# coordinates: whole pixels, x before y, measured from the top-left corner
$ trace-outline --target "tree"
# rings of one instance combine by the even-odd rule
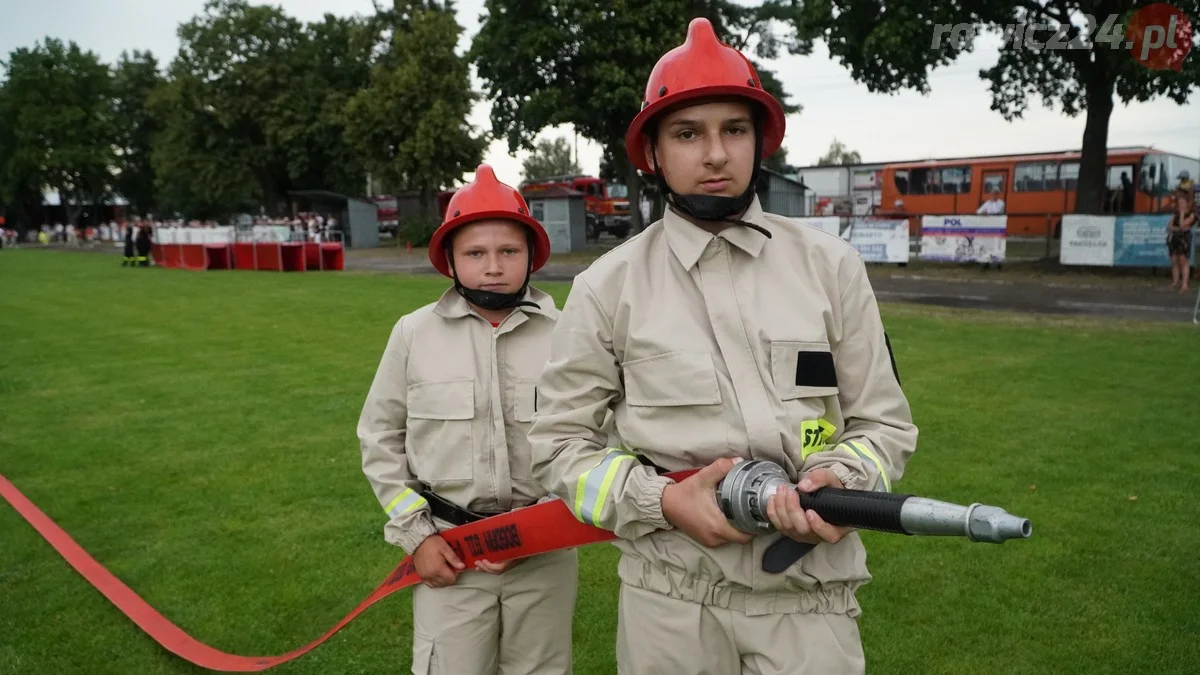
[[[797,36],[826,39],[831,54],[849,68],[852,76],[874,92],[892,93],[908,87],[927,94],[929,72],[937,66],[948,64],[973,47],[974,27],[1000,33],[1004,42],[996,65],[980,70],[980,76],[991,84],[992,108],[1009,121],[1021,117],[1035,95],[1048,107],[1058,106],[1067,116],[1086,115],[1076,206],[1077,213],[1100,212],[1106,189],[1106,164],[1109,121],[1116,96],[1124,103],[1166,97],[1180,105],[1187,102],[1192,88],[1200,85],[1200,58],[1184,59],[1178,71],[1149,69],[1132,56],[1126,40],[1139,45],[1150,34],[1125,30],[1136,11],[1152,3],[1139,0],[996,0],[968,5],[960,3],[930,3],[913,0],[834,0],[800,3],[795,0],[772,0],[777,16],[792,21]],[[1176,0],[1172,4],[1191,17],[1200,17],[1200,0]],[[1179,23],[1176,39],[1187,37],[1183,23]]]
[[[273,6],[250,5],[244,0],[210,0],[203,13],[179,27],[181,47],[170,68],[170,81],[156,101],[156,109],[163,119],[163,131],[153,153],[159,185],[172,208],[211,216],[258,205],[275,214],[287,207],[289,190],[320,188],[357,193],[366,180],[362,162],[346,143],[344,111],[351,96],[367,84],[374,47],[373,20],[325,16],[321,21],[305,25]]]
[[[852,150],[847,150],[846,146],[835,138],[832,142],[826,154],[817,160],[817,166],[845,165],[861,163],[861,158],[859,152]]]
[[[370,172],[388,184],[419,190],[422,209],[427,216],[436,215],[434,193],[478,167],[486,146],[486,138],[475,134],[465,121],[477,96],[470,88],[468,61],[454,52],[461,30],[450,4],[396,1],[393,11],[381,14],[392,33],[390,46],[370,72],[369,85],[350,99],[346,107],[346,139],[361,156]]]
[[[180,49],[170,68],[171,86],[160,100],[167,130],[155,150],[155,170],[176,207],[186,207],[213,215],[251,200],[260,202],[270,214],[279,212],[289,184],[289,160],[295,159],[289,148],[303,144],[293,125],[293,108],[306,106],[297,89],[308,65],[300,59],[304,37],[301,24],[274,6],[250,6],[245,0],[210,0],[202,13],[179,27]]]
[[[728,0],[628,0],[599,4],[582,0],[486,0],[484,18],[470,53],[493,104],[491,116],[493,134],[506,139],[511,151],[531,146],[540,129],[570,122],[584,136],[601,145],[611,165],[605,171],[624,178],[631,204],[641,203],[641,178],[628,162],[624,149],[624,133],[639,109],[649,73],[662,54],[681,43],[690,20],[700,15],[709,18],[720,37],[758,58],[771,58],[784,48],[802,54],[806,41],[775,36],[773,19],[787,14],[774,6],[766,9],[740,5]],[[759,68],[765,88],[787,100],[771,73]],[[635,229],[642,229],[640,210],[631,210]]]
[[[144,214],[156,208],[156,190],[151,155],[155,135],[161,130],[161,121],[153,114],[150,104],[151,96],[163,83],[156,59],[150,52],[135,51],[131,54],[123,52],[114,70],[113,105],[116,128],[115,191],[127,200],[135,213]]]
[[[10,154],[5,159],[10,195],[27,194],[31,186],[58,191],[68,224],[76,224],[82,207],[103,200],[111,190],[115,135],[111,105],[112,95],[112,72],[94,53],[82,51],[74,42],[65,45],[59,40],[49,38],[31,48],[19,48],[12,53],[6,65],[2,126]]]
[[[566,139],[560,137],[552,140],[542,140],[538,141],[529,157],[523,161],[523,181],[530,182],[553,176],[574,175],[582,173],[572,156],[572,150]]]

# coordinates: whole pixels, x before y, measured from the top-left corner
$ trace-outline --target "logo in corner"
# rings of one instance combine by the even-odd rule
[[[1180,9],[1168,3],[1159,2],[1145,6],[1132,14],[1126,29],[1126,45],[1135,61],[1152,70],[1167,70],[1182,71],[1182,63],[1191,50],[1194,31],[1190,18]]]

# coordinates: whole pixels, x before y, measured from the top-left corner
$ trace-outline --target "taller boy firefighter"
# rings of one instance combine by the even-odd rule
[[[357,425],[364,472],[388,518],[384,539],[412,555],[423,584],[414,588],[413,673],[565,675],[572,669],[572,619],[576,597],[577,555],[572,549],[502,563],[480,562],[477,569],[468,569],[438,532],[488,516],[531,505],[549,496],[532,476],[527,435],[537,402],[536,383],[544,365],[558,312],[551,296],[529,285],[530,275],[547,263],[550,241],[518,191],[498,181],[491,167],[481,164],[472,183],[456,192],[429,246],[430,262],[454,283],[437,301],[401,317],[394,326]]]
[[[662,220],[603,256],[576,278],[554,333],[549,361],[539,383],[539,408],[531,432],[534,475],[583,521],[615,532],[621,553],[617,664],[622,675],[771,673],[818,674],[864,672],[855,590],[870,579],[860,536],[801,509],[795,491],[773,495],[767,511],[778,534],[754,536],[734,529],[716,504],[715,488],[737,460],[764,459],[780,465],[806,492],[825,486],[888,491],[900,477],[918,439],[862,258],[841,238],[763,211],[755,190],[760,163],[782,144],[785,114],[743,54],[719,42],[708,20],[692,20],[684,44],[666,53],[651,71],[641,109],[627,131],[627,155],[638,169],[654,176],[669,207]],[[816,546],[782,574],[763,571],[762,554],[782,536]],[[623,448],[607,445],[600,426],[611,410]],[[668,471],[704,467],[684,481],[672,482],[653,467]]]

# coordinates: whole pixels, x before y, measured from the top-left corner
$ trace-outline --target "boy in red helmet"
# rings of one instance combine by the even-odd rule
[[[537,403],[535,385],[545,361],[557,312],[552,297],[528,285],[530,274],[544,265],[550,255],[549,239],[517,190],[498,181],[489,165],[480,165],[473,182],[456,192],[428,248],[432,265],[455,282],[438,301],[401,317],[393,329],[358,424],[363,470],[388,518],[384,538],[410,554],[424,583],[414,589],[413,673],[564,675],[572,668],[572,618],[576,594],[577,557],[572,549],[504,563],[479,562],[477,570],[468,570],[438,531],[539,502],[548,493],[532,478],[527,431]]]
[[[795,491],[780,490],[766,506],[775,534],[754,536],[734,529],[719,508],[714,490],[738,460],[757,459],[778,463],[804,492],[827,486],[889,491],[915,449],[917,435],[861,257],[842,239],[762,210],[755,189],[760,162],[781,146],[785,113],[741,53],[719,42],[707,19],[693,20],[685,43],[662,56],[650,76],[641,110],[627,132],[627,155],[637,168],[654,175],[669,207],[663,219],[601,258],[576,278],[553,335],[550,357],[539,383],[539,410],[530,433],[535,477],[566,502],[580,520],[616,532],[622,555],[617,664],[622,675],[674,673],[856,673],[865,670],[855,590],[870,579],[860,536],[801,509]],[[623,447],[612,447],[598,430],[611,410]],[[660,473],[691,468],[701,471],[677,484]],[[768,549],[785,558],[782,573],[763,563]]]

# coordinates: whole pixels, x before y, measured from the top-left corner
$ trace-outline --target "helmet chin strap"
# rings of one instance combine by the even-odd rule
[[[757,181],[760,174],[762,143],[763,143],[762,116],[757,114],[754,121],[756,134],[755,149],[755,163],[749,183],[741,195],[734,197],[716,195],[678,194],[669,186],[659,166],[654,138],[650,138],[652,155],[657,185],[664,198],[673,209],[696,220],[720,222],[726,222],[751,228],[759,232],[768,238],[772,238],[771,233],[762,227],[734,217],[745,212],[755,198]]]

